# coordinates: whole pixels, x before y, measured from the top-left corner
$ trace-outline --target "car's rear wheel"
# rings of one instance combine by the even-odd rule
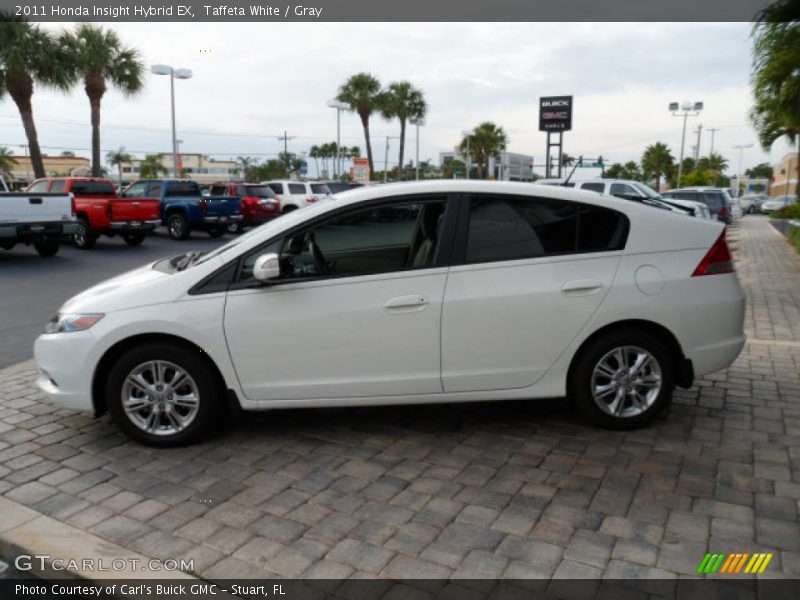
[[[648,333],[631,330],[619,330],[597,339],[584,348],[573,369],[569,387],[570,395],[578,408],[589,418],[604,427],[612,429],[631,429],[646,424],[668,405],[674,388],[673,369],[673,359],[666,347],[659,339]]]
[[[189,238],[190,234],[190,228],[186,219],[182,214],[174,214],[168,218],[167,227],[169,237],[175,240],[185,240]]]
[[[59,252],[60,244],[57,240],[44,239],[34,241],[34,248],[40,256],[47,257],[53,256]]]
[[[106,399],[109,412],[120,428],[129,436],[145,444],[153,446],[172,446],[186,444],[196,440],[206,432],[222,404],[222,393],[218,382],[205,360],[197,353],[180,346],[167,343],[148,343],[134,348],[119,358],[110,371],[106,387]]]
[[[756,211],[756,209],[754,205],[751,205],[748,209],[748,214],[754,214]]]
[[[122,236],[125,243],[131,246],[137,246],[141,244],[145,239],[145,235],[141,233],[127,233]]]
[[[288,205],[283,208],[282,213],[283,214],[285,214],[293,211],[297,209],[297,206],[293,205]]]
[[[97,240],[97,235],[92,228],[86,219],[80,218],[77,221],[77,230],[73,235],[73,243],[76,248],[86,250],[94,247]]]

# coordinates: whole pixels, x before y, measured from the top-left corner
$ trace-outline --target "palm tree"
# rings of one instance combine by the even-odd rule
[[[74,32],[65,32],[60,37],[60,42],[68,54],[71,68],[76,76],[82,76],[85,90],[90,102],[92,135],[92,176],[99,176],[102,168],[100,156],[100,105],[108,84],[118,89],[126,97],[134,95],[143,88],[143,80],[144,66],[136,49],[123,45],[115,32],[90,23],[81,23],[76,26]]]
[[[160,175],[166,175],[169,171],[161,162],[161,157],[158,155],[154,155],[146,155],[145,159],[140,164],[140,177],[144,179],[152,178],[156,178]]]
[[[22,19],[0,15],[0,88],[0,98],[6,93],[14,100],[20,113],[29,148],[30,157],[35,177],[41,178],[46,176],[33,115],[31,99],[36,84],[66,91],[71,83],[70,73],[65,54],[47,31]]]
[[[13,169],[17,164],[12,152],[6,146],[0,146],[0,175],[6,179],[10,179]]]
[[[469,138],[465,137],[460,144],[460,151],[466,155],[466,146],[469,145],[470,159],[474,158],[477,168],[478,174],[478,178],[482,179],[488,172],[489,161],[490,157],[495,156],[505,149],[508,142],[507,136],[502,127],[498,127],[496,124],[487,121],[482,123],[475,127],[472,134]]]
[[[255,159],[252,157],[238,156],[235,161],[241,166],[241,173],[242,177],[246,180],[249,178],[249,174],[251,169],[255,162]]]
[[[76,155],[74,151],[66,150],[61,152],[60,156],[62,157],[69,158],[74,158]]]
[[[647,147],[642,157],[641,162],[642,169],[645,179],[649,179],[655,178],[656,184],[656,191],[660,192],[661,177],[668,178],[674,166],[674,159],[668,146],[660,141]]]
[[[706,157],[702,157],[698,160],[697,167],[700,170],[704,170],[710,172],[713,178],[713,182],[715,185],[719,177],[728,167],[728,160],[717,153],[711,153]]]
[[[106,162],[112,166],[116,166],[118,168],[119,182],[122,186],[122,165],[126,163],[132,163],[133,158],[130,154],[126,152],[124,147],[121,147],[117,150],[108,152],[106,156]]]
[[[317,174],[317,177],[320,177],[320,173],[318,160],[320,157],[320,147],[317,145],[312,145],[309,151],[308,157],[314,159],[315,163],[315,170]]]
[[[374,174],[374,168],[372,150],[369,131],[369,120],[372,113],[380,108],[381,94],[381,85],[377,78],[368,73],[363,72],[352,76],[340,87],[336,99],[341,102],[349,104],[351,110],[359,115],[364,131],[370,172]]]
[[[427,105],[422,91],[413,87],[411,83],[406,81],[391,83],[381,97],[380,110],[384,118],[388,120],[396,118],[400,121],[400,139],[398,165],[402,169],[404,155],[406,128],[407,122],[423,119],[427,112]]]
[[[800,22],[796,17],[796,0],[779,0],[759,13],[752,34],[754,38],[752,82],[755,103],[751,110],[750,117],[764,150],[768,151],[777,139],[784,136],[797,145],[798,162],[800,166]],[[800,199],[800,185],[797,185],[797,194]]]

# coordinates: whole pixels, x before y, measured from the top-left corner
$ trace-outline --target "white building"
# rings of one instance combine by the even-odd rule
[[[502,181],[533,181],[533,173],[532,166],[534,161],[533,156],[505,151],[498,155],[489,159],[489,178]],[[450,152],[439,152],[439,159],[440,165],[444,166],[445,162],[451,160],[458,160],[464,162],[465,158],[460,152],[458,148]],[[473,162],[470,166],[474,169],[476,164]]]

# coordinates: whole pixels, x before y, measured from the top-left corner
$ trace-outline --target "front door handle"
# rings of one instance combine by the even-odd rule
[[[407,312],[412,311],[423,310],[429,303],[428,299],[421,295],[407,295],[393,298],[387,301],[384,306],[386,310],[394,312],[399,311]]]
[[[592,295],[598,293],[603,288],[603,284],[596,280],[589,279],[585,280],[575,280],[565,283],[562,287],[562,293],[566,296],[577,296]]]

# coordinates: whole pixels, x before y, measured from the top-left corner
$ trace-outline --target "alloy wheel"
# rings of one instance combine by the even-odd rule
[[[150,434],[161,436],[175,435],[190,425],[197,415],[200,401],[200,397],[197,384],[187,371],[174,363],[156,360],[143,363],[137,366],[125,377],[121,392],[122,406],[127,417],[136,427]]]
[[[628,418],[638,416],[650,408],[657,399],[662,386],[662,372],[661,367],[653,354],[640,347],[634,346],[621,346],[611,350],[600,359],[592,371],[591,388],[593,398],[598,407],[605,413],[616,418]]]

